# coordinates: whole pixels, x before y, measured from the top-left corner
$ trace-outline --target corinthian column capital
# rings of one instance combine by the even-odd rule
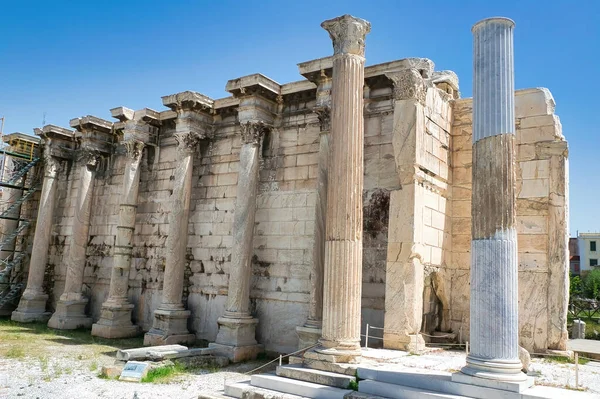
[[[131,159],[136,160],[140,158],[145,144],[143,141],[132,139],[126,140],[122,142],[124,146],[126,151],[126,155]]]
[[[50,154],[49,151],[45,151],[43,156],[44,164],[44,177],[52,178],[56,178],[56,176],[60,168],[60,164],[59,160]]]
[[[88,148],[80,148],[77,152],[75,157],[77,162],[81,165],[85,165],[91,168],[95,168],[100,160],[101,156],[100,152],[96,150]]]
[[[427,89],[426,82],[417,69],[411,68],[398,71],[399,72],[386,73],[386,76],[392,81],[394,86],[393,95],[396,100],[417,99],[421,104],[425,104],[425,101]]]
[[[324,21],[320,26],[327,30],[333,42],[334,55],[343,54],[352,54],[364,56],[365,50],[365,36],[371,31],[371,24],[367,21],[347,14],[336,18]]]
[[[240,124],[241,128],[242,144],[250,144],[259,145],[262,139],[267,132],[271,129],[270,125],[266,124],[262,121],[248,121]]]
[[[178,132],[174,134],[174,137],[177,142],[178,147],[178,151],[183,154],[192,154],[195,150],[200,141],[206,138],[206,135],[197,132],[191,131],[189,132]]]
[[[313,110],[317,115],[320,124],[321,132],[328,132],[330,131],[330,127],[331,111],[330,106],[321,106],[319,107],[315,107]]]

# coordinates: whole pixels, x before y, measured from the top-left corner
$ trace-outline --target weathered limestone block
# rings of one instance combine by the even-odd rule
[[[548,89],[544,88],[534,88],[530,89],[518,90],[515,96],[515,119],[541,115],[550,115],[554,113],[555,109],[555,102],[552,95]]]

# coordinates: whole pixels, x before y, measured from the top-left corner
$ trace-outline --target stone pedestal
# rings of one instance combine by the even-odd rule
[[[227,357],[233,362],[252,359],[263,349],[262,345],[258,345],[255,336],[255,331],[258,320],[252,317],[249,312],[250,298],[251,260],[253,253],[253,239],[256,205],[256,196],[259,174],[259,155],[263,137],[269,128],[261,121],[241,123],[242,143],[233,227],[232,261],[230,270],[227,305],[225,313],[222,317],[218,319],[219,329],[215,343],[208,346],[215,349],[216,353]]]
[[[72,299],[65,299],[62,297],[57,304],[56,309],[48,323],[48,327],[61,330],[88,329],[92,326],[92,319],[85,314],[85,309],[88,302],[88,298]]]
[[[131,315],[134,305],[129,303],[128,299],[129,275],[133,245],[133,234],[135,227],[140,168],[144,142],[133,139],[124,141],[127,157],[121,195],[121,201],[115,249],[114,260],[111,276],[108,299],[102,306],[100,318],[92,327],[92,335],[108,338],[118,338],[131,337],[140,333],[139,327],[134,325],[131,320]]]
[[[192,311],[181,309],[178,310],[174,309],[169,310],[160,308],[154,311],[154,320],[153,327],[144,337],[144,346],[151,346],[179,344],[190,345],[194,343],[196,338],[195,335],[190,333],[187,327],[188,320]]]
[[[515,144],[513,36],[514,22],[505,18],[491,18],[479,22],[473,27],[474,43],[473,141],[472,235],[471,254],[470,348],[466,366],[460,372],[476,378],[468,378],[468,383],[487,386],[488,380],[532,384],[521,370],[522,366],[519,359],[518,314],[518,260],[516,223],[515,166]],[[455,375],[453,379],[461,383],[465,376]]]
[[[67,266],[67,271],[64,291],[57,304],[56,309],[48,323],[48,327],[59,329],[91,328],[92,320],[84,314],[88,299],[83,296],[82,291],[90,217],[96,165],[98,161],[96,152],[85,148],[77,154],[78,160],[80,181],[75,208],[75,215],[70,245],[66,260]]]
[[[322,22],[322,27],[328,31],[333,42],[334,51],[333,62],[331,116],[331,145],[329,165],[329,178],[337,183],[328,185],[326,221],[326,231],[322,336],[316,351],[332,362],[348,362],[361,356],[360,336],[362,277],[362,218],[364,121],[363,114],[364,59],[364,42],[366,34],[370,31],[370,23],[348,15]]]
[[[34,236],[32,254],[36,255],[31,257],[28,274],[27,285],[17,308],[12,314],[11,320],[21,322],[47,322],[52,314],[46,311],[48,296],[43,289],[44,274],[48,258],[48,248],[50,242],[57,182],[56,178],[60,165],[57,159],[51,156],[49,146],[47,146],[44,155],[44,176]]]

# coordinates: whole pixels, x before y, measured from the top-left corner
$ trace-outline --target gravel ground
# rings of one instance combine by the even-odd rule
[[[118,399],[175,398],[180,399],[197,398],[199,393],[222,392],[224,381],[241,381],[248,378],[245,373],[265,363],[264,360],[228,366],[217,371],[197,369],[176,376],[167,383],[133,383],[99,378],[101,366],[113,365],[118,342],[121,347],[130,347],[138,342],[134,340],[129,342],[104,341],[89,338],[89,332],[84,332],[60,335],[40,328],[27,330],[20,326],[0,324],[0,398],[59,398],[64,399],[111,398]],[[465,363],[465,353],[457,351],[435,351],[419,356],[410,356],[401,352],[370,349],[365,351],[365,363],[375,364],[384,361],[388,364],[399,364],[410,367],[450,371],[459,370]],[[562,387],[575,385],[574,365],[534,357],[530,369],[530,374],[536,376],[536,384]],[[600,362],[592,362],[580,366],[580,385],[600,398]],[[272,371],[275,363],[265,370]]]

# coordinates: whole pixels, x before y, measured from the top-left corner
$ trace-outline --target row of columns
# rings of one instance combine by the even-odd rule
[[[332,76],[322,73],[317,80],[318,101],[315,109],[322,123],[315,230],[314,259],[311,271],[311,294],[308,320],[297,332],[320,335],[317,348],[304,354],[306,359],[334,362],[354,362],[360,358],[360,319],[362,251],[363,131],[364,40],[371,27],[366,21],[346,15],[322,23],[332,38],[334,50]],[[515,208],[514,201],[514,88],[512,66],[512,21],[495,19],[475,25],[476,45],[474,111],[473,253],[471,295],[471,330],[472,350],[463,373],[489,379],[523,381],[518,356]],[[243,132],[233,233],[232,263],[226,312],[219,320],[219,333],[212,347],[235,361],[255,356],[262,348],[255,340],[256,319],[249,313],[254,221],[261,143],[275,123],[278,93],[267,78],[257,75],[228,82],[228,90],[240,100],[238,118]],[[199,142],[210,135],[212,100],[197,93],[185,92],[163,98],[163,103],[177,113],[175,138],[177,142],[179,161],[175,174],[162,300],[154,315],[153,327],[145,336],[145,344],[189,342],[195,338],[186,328],[190,313],[182,304],[183,281],[194,152]],[[85,135],[77,162],[80,176],[72,238],[67,259],[67,282],[49,326],[57,328],[74,328],[91,324],[84,312],[86,301],[81,292],[95,166],[103,150],[85,141],[86,134],[107,130],[103,123],[81,120],[71,124]],[[145,140],[129,139],[125,179],[122,190],[116,252],[108,300],[103,305],[102,316],[92,331],[101,336],[134,335],[138,330],[130,321],[132,305],[127,302],[127,276],[130,262],[141,153]],[[41,278],[46,261],[41,256],[31,267],[26,291],[13,319],[28,321],[47,316]],[[56,163],[47,160],[42,199],[47,206],[40,206],[34,244],[42,254],[47,252],[56,182]],[[403,84],[411,80],[411,71],[396,83]],[[411,93],[416,103],[422,100],[418,91]],[[501,343],[490,331],[501,330]],[[336,184],[328,184],[329,178],[335,178]],[[498,276],[490,283],[489,275]]]

